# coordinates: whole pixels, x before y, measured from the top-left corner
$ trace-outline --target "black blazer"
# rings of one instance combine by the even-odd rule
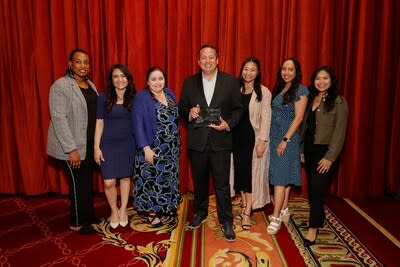
[[[189,150],[204,151],[208,143],[209,143],[214,151],[232,150],[232,135],[230,131],[218,131],[208,127],[195,128],[193,123],[189,121],[189,112],[191,108],[199,104],[200,108],[204,108],[208,107],[221,109],[221,116],[228,124],[231,130],[238,124],[242,114],[242,109],[240,89],[240,84],[237,78],[226,73],[218,71],[213,97],[209,107],[207,104],[203,88],[201,72],[188,78],[184,82],[182,92],[179,103],[179,113],[182,119],[186,121],[188,125],[187,134],[187,147]]]

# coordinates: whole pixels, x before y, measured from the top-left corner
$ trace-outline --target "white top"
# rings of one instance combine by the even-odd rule
[[[205,97],[208,105],[209,107],[213,96],[216,82],[217,76],[218,71],[216,71],[213,77],[209,80],[206,78],[205,77],[203,73],[202,75],[202,79],[204,91]]]

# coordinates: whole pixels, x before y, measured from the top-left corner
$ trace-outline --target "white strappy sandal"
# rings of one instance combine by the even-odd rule
[[[280,212],[280,218],[282,222],[287,223],[289,222],[290,217],[290,213],[289,208],[285,208],[287,209],[282,209]]]
[[[273,235],[277,233],[279,230],[281,226],[281,219],[272,215],[269,216],[270,222],[267,228],[267,232],[269,235]]]

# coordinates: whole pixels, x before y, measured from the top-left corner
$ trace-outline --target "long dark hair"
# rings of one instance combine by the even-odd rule
[[[281,72],[283,64],[287,61],[292,61],[294,65],[296,72],[296,73],[295,77],[291,83],[289,90],[284,94],[283,99],[283,103],[281,104],[286,104],[290,102],[293,102],[296,96],[296,93],[298,88],[300,84],[300,81],[302,77],[301,67],[299,62],[296,58],[292,57],[289,57],[283,61],[277,73],[277,81],[274,87],[273,92],[273,98],[281,93],[286,84],[287,83],[283,80]]]
[[[105,101],[105,107],[107,112],[110,112],[112,108],[113,104],[117,103],[117,96],[114,84],[113,83],[113,72],[115,69],[119,69],[126,77],[128,81],[128,84],[124,93],[123,106],[129,111],[131,111],[132,104],[132,100],[134,96],[136,93],[136,91],[132,75],[131,74],[126,66],[122,64],[115,64],[113,65],[112,65],[109,71],[107,87],[105,91],[106,100]]]
[[[310,93],[309,97],[311,101],[319,92],[315,86],[315,80],[318,74],[322,71],[323,71],[327,72],[331,80],[331,85],[327,91],[327,94],[325,98],[324,107],[325,111],[329,112],[333,109],[335,105],[335,101],[339,93],[338,94],[338,89],[337,87],[338,81],[334,72],[332,68],[328,66],[324,65],[319,67],[312,73],[309,89]],[[312,101],[309,102],[312,103]]]
[[[261,69],[259,60],[255,57],[253,56],[249,56],[251,57],[247,57],[243,62],[241,66],[240,73],[240,84],[243,89],[244,87],[245,82],[242,76],[242,73],[245,65],[250,62],[256,64],[258,73],[254,81],[254,90],[257,96],[257,100],[259,103],[262,99],[261,82]]]
[[[72,61],[75,54],[79,52],[85,54],[90,58],[88,52],[80,48],[75,48],[70,52],[69,57],[66,73],[69,77],[74,78],[74,74],[70,66],[69,62],[71,62]],[[88,78],[86,75],[85,79],[87,80]]]

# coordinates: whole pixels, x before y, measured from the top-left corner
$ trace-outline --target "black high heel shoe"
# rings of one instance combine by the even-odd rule
[[[315,240],[310,240],[302,236],[304,246],[307,247],[309,247],[315,244],[316,244],[316,240],[318,235],[318,231],[319,233],[318,228],[314,239]]]
[[[241,212],[240,214],[235,216],[234,218],[237,220],[242,221],[243,219],[243,217],[245,214],[246,205],[241,205]]]
[[[303,238],[303,242],[305,247],[309,247],[315,244],[316,243],[316,239],[315,239],[312,241],[305,238]]]

